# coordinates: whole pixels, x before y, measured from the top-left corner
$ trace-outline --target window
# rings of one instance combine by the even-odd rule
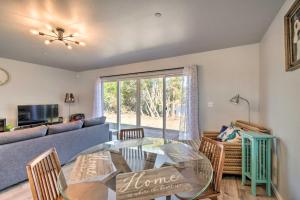
[[[103,80],[103,90],[104,114],[107,118],[107,122],[111,124],[110,128],[119,130],[124,128],[143,127],[148,136],[161,137],[165,134],[172,134],[180,132],[180,120],[182,116],[182,111],[183,76],[181,72],[176,71],[176,73],[164,74],[139,75],[128,77],[118,77],[113,80]]]

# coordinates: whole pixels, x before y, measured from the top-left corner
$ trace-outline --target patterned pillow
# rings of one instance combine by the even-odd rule
[[[223,125],[220,131],[220,133],[224,132],[228,127],[228,126]]]
[[[218,140],[223,141],[223,138],[225,138],[227,133],[231,128],[230,126],[225,128],[224,127],[226,126],[223,126],[220,131],[220,133],[217,137]]]
[[[243,132],[244,131],[239,128],[235,127],[234,127],[232,131],[232,132],[227,134],[225,140],[224,138],[224,142],[236,143],[241,141],[242,136]]]
[[[226,142],[235,143],[240,142],[241,138],[242,135],[244,131],[243,130],[239,128],[234,126],[231,126],[229,127],[218,136],[218,139],[223,140],[221,141]]]

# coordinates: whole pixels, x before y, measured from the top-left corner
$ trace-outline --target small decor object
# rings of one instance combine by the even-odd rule
[[[291,7],[285,16],[284,24],[285,26],[285,42],[286,62],[286,71],[292,71],[296,69],[300,68],[300,0],[296,0],[294,4]]]
[[[77,114],[72,114],[70,117],[70,122],[74,121],[83,120],[85,119],[85,115],[82,113],[75,113]]]
[[[242,97],[238,94],[236,95],[230,99],[230,102],[237,105],[238,104],[240,103],[240,100],[245,101],[247,103],[248,107],[248,121],[250,125],[250,103],[247,99]]]
[[[70,116],[70,105],[73,103],[75,103],[75,98],[73,94],[74,93],[66,93],[65,98],[65,103],[68,103],[69,105],[69,115],[67,116]]]
[[[58,120],[59,123],[63,123],[63,117],[59,117]]]
[[[7,124],[5,128],[5,131],[10,131],[14,129],[12,128],[14,128],[12,124]]]
[[[72,48],[71,44],[72,44],[84,46],[87,45],[83,42],[80,42],[73,39],[79,34],[75,33],[72,33],[65,35],[65,29],[64,29],[60,27],[52,28],[52,26],[48,25],[47,24],[47,28],[50,32],[51,33],[46,33],[35,30],[31,30],[31,32],[33,35],[37,35],[47,37],[49,38],[43,42],[47,45],[55,41],[59,41],[65,44],[65,45],[70,51]]]
[[[266,184],[266,191],[269,197],[271,195],[271,165],[272,167],[271,158],[271,147],[272,141],[275,137],[267,134],[252,132],[248,132],[242,135],[242,184],[244,185],[246,182],[246,178],[251,179],[251,187],[252,195],[256,196],[256,185],[262,183]]]
[[[0,86],[6,84],[9,80],[9,73],[5,70],[1,68],[0,69]]]
[[[0,132],[2,132],[6,131],[6,119],[0,119]]]

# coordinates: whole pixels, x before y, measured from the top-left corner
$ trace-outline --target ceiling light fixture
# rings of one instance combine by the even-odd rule
[[[44,42],[47,46],[48,45],[55,41],[59,41],[63,42],[68,49],[71,50],[72,48],[71,44],[74,44],[83,46],[87,45],[83,42],[81,42],[74,40],[71,39],[79,35],[77,34],[79,33],[74,33],[66,35],[66,36],[64,35],[65,31],[63,28],[58,27],[55,29],[53,29],[50,25],[46,25],[47,29],[48,29],[52,32],[50,33],[48,33],[40,32],[36,30],[30,30],[30,32],[34,35],[36,35],[48,37]]]

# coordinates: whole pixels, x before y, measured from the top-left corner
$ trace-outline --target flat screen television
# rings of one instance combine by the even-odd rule
[[[58,120],[58,104],[51,104],[47,105],[19,105],[18,108],[18,126],[22,126],[34,124],[45,123],[54,122]]]

